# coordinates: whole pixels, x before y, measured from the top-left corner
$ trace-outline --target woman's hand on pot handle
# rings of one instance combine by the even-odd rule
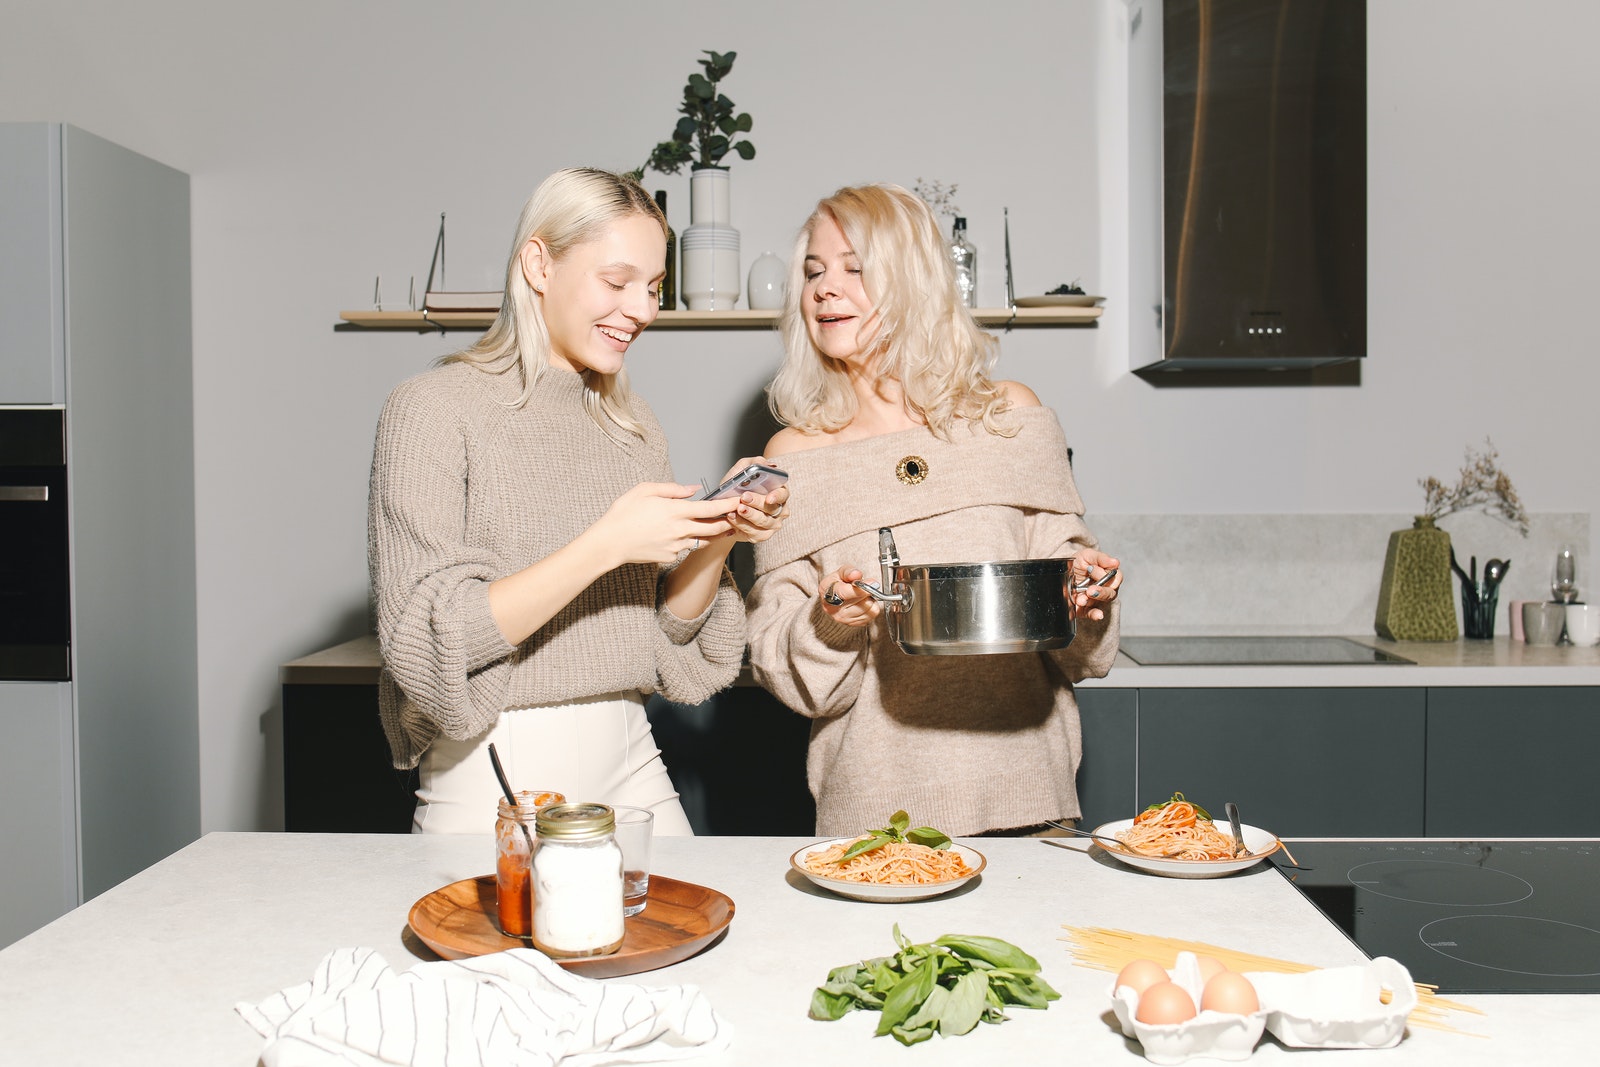
[[[1080,617],[1098,621],[1106,618],[1103,608],[1115,600],[1124,576],[1119,560],[1096,549],[1082,549],[1074,556],[1069,572],[1070,587],[1068,593],[1072,607]],[[1084,588],[1079,589],[1085,582],[1090,583]]]
[[[864,572],[858,568],[844,567],[824,577],[819,586],[818,593],[822,610],[835,621],[846,626],[859,627],[870,625],[882,612],[882,606],[872,595],[852,584],[864,577]]]

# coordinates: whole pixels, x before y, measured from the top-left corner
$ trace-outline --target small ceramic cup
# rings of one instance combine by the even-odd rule
[[[1525,642],[1525,634],[1523,628],[1522,606],[1531,601],[1523,600],[1513,600],[1508,603],[1508,620],[1511,639],[1517,642]]]
[[[1585,647],[1600,644],[1600,605],[1583,603],[1569,603],[1564,605],[1566,632],[1568,640],[1575,646]]]
[[[1522,605],[1523,627],[1527,645],[1553,646],[1559,643],[1565,623],[1565,605],[1553,602],[1527,602]]]

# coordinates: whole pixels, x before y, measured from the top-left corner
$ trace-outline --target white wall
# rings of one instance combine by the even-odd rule
[[[734,212],[748,263],[764,249],[783,250],[816,197],[859,180],[954,181],[980,251],[980,303],[1001,301],[1001,207],[1010,207],[1018,292],[1037,292],[1075,278],[1111,298],[1102,329],[1019,331],[1004,338],[1003,373],[1027,381],[1064,414],[1090,510],[1108,514],[1413,513],[1422,475],[1453,476],[1464,446],[1491,435],[1530,510],[1593,514],[1600,506],[1592,412],[1600,376],[1588,312],[1597,221],[1592,199],[1600,78],[1588,61],[1600,9],[1579,0],[1533,0],[1512,10],[1486,0],[1381,0],[1370,4],[1370,355],[1357,388],[1159,390],[1129,374],[1119,299],[1123,199],[1096,149],[1122,122],[1120,98],[1098,89],[1097,58],[1116,45],[1125,7],[1119,0],[879,3],[836,9],[698,0],[608,5],[460,2],[216,4],[185,0],[63,0],[10,11],[0,46],[0,120],[65,120],[188,172],[193,178],[195,397],[204,828],[278,825],[277,664],[364,631],[366,619],[364,509],[373,420],[389,387],[469,336],[333,332],[338,310],[368,306],[376,273],[391,300],[426,274],[439,212],[449,214],[449,286],[495,287],[517,208],[540,177],[563,164],[633,167],[671,129],[679,90],[702,47],[740,52],[724,91],[755,117],[756,160],[733,162]],[[636,384],[667,423],[680,479],[719,473],[744,435],[759,434],[759,390],[776,360],[776,340],[760,333],[657,333],[629,356]],[[670,194],[673,224],[687,225],[687,177],[647,177]]]

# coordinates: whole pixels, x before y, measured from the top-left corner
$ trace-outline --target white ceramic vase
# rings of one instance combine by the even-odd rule
[[[731,200],[729,171],[722,167],[700,167],[691,171],[691,225],[679,236],[682,264],[679,281],[680,292],[689,310],[733,310],[740,295],[740,233],[731,224]]]
[[[740,295],[740,276],[739,233],[735,229],[707,224],[691,224],[680,237],[682,264],[680,291],[690,311],[718,311],[733,310]]]
[[[783,305],[787,267],[783,260],[771,252],[766,252],[754,261],[748,275],[746,291],[748,305],[751,309],[764,310],[780,309]]]
[[[691,224],[711,225],[725,227],[731,226],[731,195],[730,174],[728,168],[717,166],[695,167],[690,176],[691,188],[690,192]]]

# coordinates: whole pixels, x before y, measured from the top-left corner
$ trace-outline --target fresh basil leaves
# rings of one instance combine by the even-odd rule
[[[1007,1004],[1042,1009],[1060,995],[1039,976],[1039,962],[1018,947],[1000,939],[980,936],[947,935],[929,943],[913,944],[895,924],[892,932],[899,950],[894,956],[870,959],[830,970],[826,983],[813,991],[809,1015],[816,1020],[834,1021],[854,1010],[876,1010],[883,1013],[875,1035],[889,1034],[906,1046],[928,1040],[936,1032],[952,1037],[969,1032],[980,1022],[1002,1022]]]
[[[837,862],[841,864],[861,854],[875,850],[893,842],[912,843],[936,849],[948,849],[952,843],[948,835],[934,828],[926,826],[908,830],[910,820],[906,811],[902,810],[894,813],[891,817],[889,826],[871,831],[868,836],[852,844]]]

